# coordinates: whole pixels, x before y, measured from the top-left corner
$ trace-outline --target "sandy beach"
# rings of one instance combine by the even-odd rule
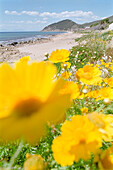
[[[43,54],[47,53],[51,54],[50,53],[54,50],[63,48],[68,50],[72,48],[72,47],[77,45],[79,43],[75,42],[75,39],[80,37],[84,34],[75,33],[71,32],[67,32],[69,33],[60,34],[53,36],[49,37],[51,38],[37,40],[33,41],[30,41],[26,43],[21,43],[14,45],[0,46],[0,62],[6,61],[8,62],[12,62],[16,61],[22,57],[25,56],[31,56],[29,57],[33,60],[40,61],[44,60],[45,55]]]

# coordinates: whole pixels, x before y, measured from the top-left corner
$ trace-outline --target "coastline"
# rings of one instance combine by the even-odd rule
[[[68,33],[64,33],[55,35],[48,36],[48,38],[40,38],[23,42],[17,42],[19,43],[14,42],[8,45],[2,46],[4,45],[0,45],[0,62],[9,62],[11,63],[16,61],[20,59],[21,57],[26,56],[30,56],[31,60],[41,61],[44,60],[45,55],[43,54],[48,53],[50,54],[53,51],[57,49],[61,49],[61,48],[69,50],[70,49],[78,44],[79,43],[75,42],[75,39],[81,37],[82,35],[82,34],[70,32],[66,32]]]

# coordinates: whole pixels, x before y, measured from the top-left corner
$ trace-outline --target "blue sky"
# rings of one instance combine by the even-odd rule
[[[113,0],[0,0],[0,31],[39,31],[49,24],[65,19],[70,19],[80,24],[83,23],[92,21],[104,18],[113,15]]]

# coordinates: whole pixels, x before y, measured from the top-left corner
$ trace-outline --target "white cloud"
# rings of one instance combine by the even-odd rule
[[[16,11],[11,11],[5,10],[5,14],[12,15],[19,15],[21,14]]]
[[[43,24],[48,22],[46,21],[42,21],[38,20],[34,22],[39,23],[43,23]]]
[[[25,14],[33,16],[39,15],[39,12],[35,11],[22,11],[21,14]]]
[[[108,17],[103,17],[101,18],[102,20],[107,18]]]
[[[23,21],[12,21],[10,23],[20,24],[25,22]]]
[[[38,24],[36,23],[44,24],[48,22],[46,21],[37,20],[35,21],[29,20],[27,21],[10,21],[11,24],[23,24],[21,23],[28,24]]]
[[[35,11],[21,11],[20,13],[16,11],[10,11],[6,10],[5,13],[5,14],[10,15],[20,15],[24,14],[28,15],[33,16],[39,15],[39,12]]]
[[[65,12],[57,13],[53,12],[53,13],[48,12],[44,12],[39,14],[41,17],[45,17],[60,18],[66,18],[74,17],[77,18],[75,17],[79,18],[78,17],[82,18],[80,17],[87,18],[97,19],[98,17],[94,15],[92,11],[86,11],[88,12],[82,11],[74,11],[68,12],[70,11],[63,11]]]
[[[48,18],[46,17],[44,18],[42,19],[44,20],[48,20]]]
[[[60,13],[52,12],[46,12],[40,13],[37,11],[21,11],[20,13],[16,11],[10,11],[6,10],[5,13],[5,14],[12,15],[20,15],[24,14],[33,16],[37,16],[37,15],[45,18],[46,21],[48,17],[57,18],[61,18],[76,17],[87,17],[85,18],[89,17],[95,19],[99,18],[98,17],[94,15],[92,11],[80,11],[82,10],[76,11],[70,11],[72,12],[68,11],[65,11]]]
[[[69,19],[73,18],[74,20],[81,21],[90,21],[100,19],[98,16],[94,15],[95,14],[91,11],[84,11],[80,10],[76,11],[64,11],[59,13],[53,12],[44,12],[40,13],[37,11],[23,11],[19,12],[15,11],[10,11],[6,10],[5,13],[5,14],[10,15],[23,15],[36,16],[40,17],[44,20],[42,21],[37,21],[37,23],[47,23],[45,22],[49,19],[65,19],[69,18]],[[30,22],[32,23],[31,20]]]
[[[35,21],[26,21],[27,24],[35,24],[39,23],[44,24],[48,22],[46,21],[37,20]]]

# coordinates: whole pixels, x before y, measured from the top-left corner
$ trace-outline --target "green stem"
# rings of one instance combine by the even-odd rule
[[[79,92],[80,93],[81,93],[85,85],[86,84],[83,84]]]
[[[105,108],[105,105],[104,104],[100,104],[102,105],[94,111],[97,112],[99,112]]]
[[[19,145],[16,151],[12,157],[9,163],[7,170],[11,170],[11,169],[13,165],[15,160],[21,151],[23,146],[23,142],[22,140],[19,144]]]

